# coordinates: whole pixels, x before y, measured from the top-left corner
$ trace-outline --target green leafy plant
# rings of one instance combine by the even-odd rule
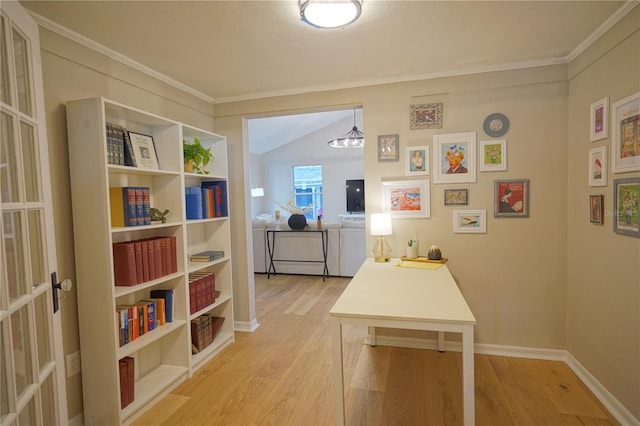
[[[183,141],[183,156],[185,165],[191,162],[193,163],[193,172],[200,174],[209,174],[209,171],[203,169],[214,157],[211,151],[211,147],[204,147],[198,138],[194,138],[194,143],[190,143],[186,141]]]

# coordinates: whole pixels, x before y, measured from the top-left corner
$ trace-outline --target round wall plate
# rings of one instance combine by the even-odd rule
[[[484,132],[491,137],[500,137],[507,133],[509,129],[509,121],[508,117],[501,113],[493,113],[485,118],[483,125]]]

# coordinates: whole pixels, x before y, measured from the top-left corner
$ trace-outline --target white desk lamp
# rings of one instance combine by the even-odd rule
[[[376,262],[386,262],[390,260],[391,252],[391,248],[383,236],[392,234],[391,214],[383,213],[371,214],[370,234],[374,236],[378,236],[373,248],[373,254]]]

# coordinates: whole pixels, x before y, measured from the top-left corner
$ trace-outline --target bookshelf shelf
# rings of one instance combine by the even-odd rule
[[[84,424],[128,424],[228,345],[234,343],[230,228],[227,193],[228,181],[227,142],[225,137],[102,98],[70,101],[66,104],[74,227],[76,275],[83,384]],[[199,220],[186,220],[186,187],[207,186],[207,181],[222,182],[223,191],[215,201],[222,203],[224,216]],[[189,273],[215,273],[215,287],[221,294],[214,303],[194,315],[190,315]],[[221,329],[212,343],[198,354],[192,354],[191,321],[201,315],[224,317]],[[134,167],[125,130],[152,137],[158,169]],[[203,175],[184,172],[182,144],[196,138],[212,151],[213,159],[205,168],[209,174]],[[152,291],[171,301],[172,321],[162,324],[144,334],[138,329],[155,314],[144,313],[139,301],[151,298]],[[224,257],[211,262],[191,264],[188,256],[205,250],[224,251]],[[169,212],[166,223],[148,221],[150,207]],[[156,244],[162,239],[162,248],[151,249],[151,240]],[[153,311],[163,311],[156,299]],[[121,226],[122,222],[138,226]],[[133,202],[131,191],[137,192]]]

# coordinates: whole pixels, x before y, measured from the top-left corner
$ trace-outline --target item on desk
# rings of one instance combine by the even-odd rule
[[[318,230],[322,229],[322,215],[318,215],[317,220],[317,228]]]
[[[407,253],[406,257],[410,259],[414,259],[418,257],[418,242],[416,238],[416,236],[414,236],[414,238],[408,241]]]
[[[428,252],[428,258],[431,260],[440,260],[442,256],[441,251],[436,245],[432,245]]]
[[[280,214],[280,210],[275,210],[275,217],[276,221],[280,221],[281,217]]]

